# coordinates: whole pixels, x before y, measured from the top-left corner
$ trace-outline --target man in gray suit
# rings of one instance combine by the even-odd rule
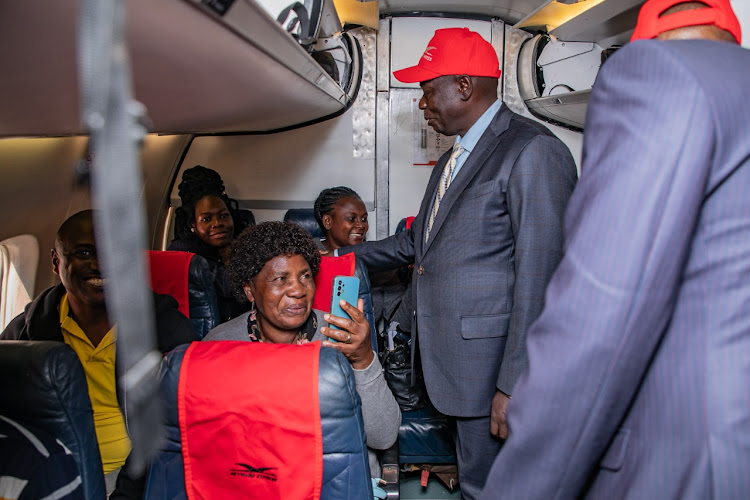
[[[438,29],[417,66],[394,72],[396,78],[405,82],[420,82],[424,94],[419,104],[429,125],[442,135],[456,135],[456,146],[441,157],[431,176],[419,212],[410,229],[384,240],[364,243],[341,251],[353,251],[372,271],[398,267],[414,261],[413,288],[414,315],[412,353],[419,352],[428,394],[436,409],[456,419],[459,480],[464,498],[477,498],[492,463],[506,435],[505,410],[517,378],[526,363],[525,332],[542,310],[543,292],[561,256],[562,216],[576,181],[576,167],[568,148],[544,126],[516,115],[496,99],[500,65],[493,47],[478,34],[463,28]]]
[[[581,178],[565,215],[565,255],[548,288],[544,312],[528,333],[528,368],[518,382],[509,411],[509,437],[492,468],[482,498],[565,499],[577,498],[750,499],[750,194],[750,101],[746,93],[750,74],[750,51],[740,48],[740,26],[727,0],[707,0],[682,6],[680,0],[650,0],[643,6],[632,42],[606,61],[595,83],[587,115]]]

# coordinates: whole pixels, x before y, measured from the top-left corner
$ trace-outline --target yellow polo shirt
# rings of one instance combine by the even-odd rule
[[[99,344],[95,347],[69,313],[69,301],[66,293],[59,304],[60,322],[65,343],[71,346],[78,356],[83,366],[87,378],[89,396],[92,404],[95,428],[105,474],[114,471],[123,465],[131,449],[131,444],[126,429],[123,415],[117,401],[115,379],[116,327],[112,327]]]

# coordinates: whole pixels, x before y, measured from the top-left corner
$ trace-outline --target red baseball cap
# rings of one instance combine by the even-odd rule
[[[395,79],[405,83],[423,82],[447,75],[463,75],[499,78],[501,74],[498,58],[494,49],[481,35],[466,28],[448,28],[437,30],[428,45],[417,65],[393,72]]]
[[[730,5],[730,0],[697,0],[707,5],[708,7],[682,11],[660,17],[663,12],[672,7],[692,0],[649,0],[641,8],[638,19],[631,41],[642,39],[652,39],[664,32],[679,28],[691,26],[712,25],[727,31],[732,34],[739,44],[741,44],[741,29],[740,24]]]

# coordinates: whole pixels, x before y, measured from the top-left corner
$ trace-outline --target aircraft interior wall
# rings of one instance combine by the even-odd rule
[[[24,261],[22,265],[37,265],[35,282],[28,285],[32,297],[58,281],[51,268],[50,251],[53,247],[57,228],[68,216],[92,206],[88,186],[76,182],[76,169],[80,162],[86,162],[88,138],[83,136],[67,137],[33,138],[16,138],[0,139],[0,169],[4,179],[0,186],[0,200],[16,216],[8,218],[0,227],[0,243],[15,236],[29,235],[36,239],[39,250],[34,263]],[[152,134],[145,138],[141,156],[141,162],[144,181],[142,195],[146,205],[148,241],[152,241],[164,212],[167,189],[188,136],[174,135],[161,136]]]

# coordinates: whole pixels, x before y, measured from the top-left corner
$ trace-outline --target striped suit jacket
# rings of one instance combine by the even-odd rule
[[[510,436],[494,465],[481,498],[566,499],[582,497],[608,499],[723,499],[750,498],[750,197],[750,51],[729,43],[700,40],[666,42],[652,40],[630,43],[606,62],[595,83],[587,116],[581,177],[566,214],[564,257],[547,290],[544,311],[527,335],[529,366],[519,380],[509,408]]]
[[[350,247],[371,271],[398,267],[414,261],[412,288],[414,309],[412,332],[419,350],[428,394],[435,407],[444,414],[465,417],[490,416],[492,398],[499,389],[509,395],[526,362],[525,332],[542,310],[544,291],[562,255],[562,222],[566,206],[577,180],[575,164],[568,148],[544,126],[513,113],[503,104],[453,180],[442,201],[431,230],[429,241],[425,242],[425,230],[443,168],[450,156],[449,150],[440,158],[431,175],[417,216],[409,229],[386,239]]]

